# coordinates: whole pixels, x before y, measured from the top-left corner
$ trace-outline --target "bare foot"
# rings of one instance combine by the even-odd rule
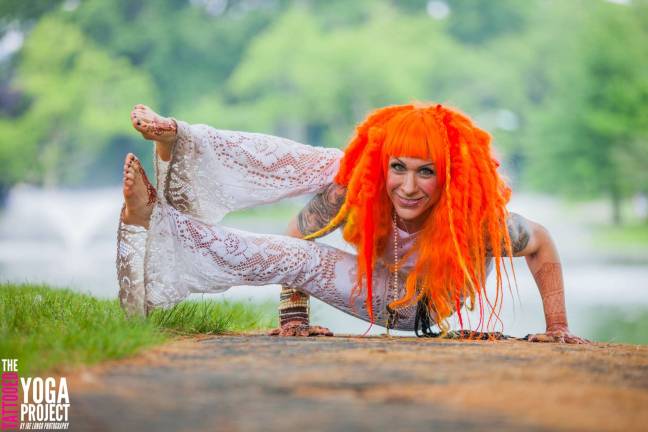
[[[144,170],[136,156],[129,152],[125,160],[124,167],[124,176],[123,191],[125,204],[122,216],[123,222],[130,225],[138,225],[148,229],[150,216],[153,209],[153,205],[157,199],[157,192],[148,179]]]
[[[171,158],[172,147],[176,139],[177,131],[177,123],[172,119],[163,117],[159,115],[147,106],[138,103],[133,109],[131,113],[131,121],[135,129],[142,134],[143,137],[148,140],[154,140],[156,144],[156,150],[160,158],[165,161],[169,161]]]
[[[270,336],[279,336],[283,337],[288,336],[304,337],[323,336],[333,336],[334,334],[327,328],[320,326],[312,326],[299,322],[290,323],[289,322],[279,328],[271,330],[268,334]]]

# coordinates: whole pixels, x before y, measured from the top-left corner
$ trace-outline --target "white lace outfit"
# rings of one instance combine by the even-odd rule
[[[145,314],[148,309],[159,307],[168,308],[180,302],[191,293],[217,293],[238,285],[258,285],[281,284],[296,288],[356,317],[368,321],[364,292],[352,300],[351,293],[356,282],[356,256],[324,244],[284,236],[255,234],[218,225],[224,215],[231,211],[273,202],[296,195],[318,193],[331,183],[337,171],[342,153],[339,149],[311,147],[285,139],[261,134],[217,130],[204,125],[191,125],[178,120],[177,140],[173,148],[171,162],[155,159],[158,200],[155,204],[148,229],[119,222],[117,267],[120,289],[120,301],[127,312]],[[386,257],[376,263],[373,276],[374,283],[373,306],[376,324],[385,325],[387,321],[386,304],[393,300],[392,277],[385,264],[393,262],[393,257]],[[413,330],[416,305],[397,310],[395,329]],[[399,230],[400,257],[413,246],[415,236]],[[413,256],[401,266],[399,297],[404,293],[403,283],[415,260]],[[391,242],[386,249],[388,255],[394,252]]]

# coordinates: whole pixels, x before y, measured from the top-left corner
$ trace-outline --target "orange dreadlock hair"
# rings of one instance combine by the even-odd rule
[[[346,198],[340,210],[327,226],[306,238],[314,238],[325,234],[344,222],[343,237],[358,249],[358,282],[355,293],[359,295],[366,280],[366,307],[373,323],[372,294],[372,271],[375,258],[383,254],[392,225],[393,206],[385,190],[388,160],[392,156],[432,160],[436,166],[438,184],[442,191],[440,199],[432,209],[416,242],[417,261],[406,281],[406,295],[389,306],[397,309],[425,298],[428,308],[436,312],[440,323],[456,310],[462,327],[463,321],[460,309],[464,299],[470,299],[473,308],[477,297],[480,309],[480,328],[484,322],[484,298],[490,307],[489,324],[501,303],[503,255],[512,256],[506,221],[510,189],[496,171],[499,165],[491,154],[489,134],[476,126],[468,117],[455,110],[437,104],[420,106],[409,104],[382,108],[373,112],[356,129],[356,133],[346,150],[335,181],[347,188]],[[495,301],[491,302],[485,292],[487,251],[491,251],[495,261],[497,284]]]

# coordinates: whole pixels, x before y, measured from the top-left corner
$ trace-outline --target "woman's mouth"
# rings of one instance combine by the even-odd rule
[[[415,207],[419,205],[423,200],[424,197],[414,198],[416,199],[408,198],[404,198],[397,194],[395,194],[395,196],[397,200],[399,206],[409,208]]]

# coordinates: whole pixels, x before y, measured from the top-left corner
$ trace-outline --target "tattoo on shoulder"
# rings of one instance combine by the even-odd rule
[[[335,183],[331,183],[321,192],[315,195],[309,202],[300,212],[297,219],[298,228],[302,235],[307,235],[315,232],[326,226],[330,221],[339,211],[344,201],[346,194],[346,188]]]
[[[513,254],[517,254],[524,250],[528,244],[530,239],[530,230],[528,222],[525,218],[518,214],[514,213],[510,213],[507,222],[507,227],[511,242]]]

